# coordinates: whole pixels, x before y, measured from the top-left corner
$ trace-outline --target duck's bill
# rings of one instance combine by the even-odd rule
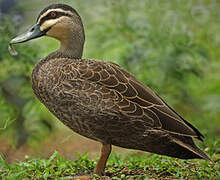
[[[26,33],[25,33],[11,40],[9,45],[8,49],[11,55],[17,55],[18,53],[13,49],[12,44],[22,43],[30,40],[33,39],[40,37],[46,34],[45,33],[45,32],[40,30],[40,25],[38,24],[33,25]]]
[[[33,25],[26,33],[25,33],[15,38],[10,41],[10,44],[22,43],[30,40],[36,38],[40,37],[46,34],[45,33],[45,32],[40,30],[40,25],[38,24]]]

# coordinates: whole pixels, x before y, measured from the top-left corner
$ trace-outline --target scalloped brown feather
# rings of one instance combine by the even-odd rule
[[[147,86],[142,83],[124,69],[114,63],[96,60],[76,59],[55,52],[38,63],[32,73],[32,86],[36,95],[47,108],[59,119],[66,125],[74,131],[84,136],[101,142],[104,144],[111,144],[127,148],[137,149],[180,158],[202,158],[207,159],[204,153],[199,155],[184,147],[196,147],[192,141],[192,137],[202,138],[200,132],[190,124],[184,120],[174,111],[156,94]],[[186,145],[183,139],[190,139]],[[179,139],[179,141],[174,141],[174,139]]]

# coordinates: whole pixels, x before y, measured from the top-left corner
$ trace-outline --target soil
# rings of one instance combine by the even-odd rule
[[[18,148],[15,148],[15,147],[11,145],[11,140],[4,137],[4,138],[0,136],[0,151],[6,158],[9,163],[12,163],[17,161],[21,161],[28,157],[34,157],[47,158],[51,156],[54,152],[55,150],[58,151],[61,156],[72,160],[77,158],[76,152],[80,154],[85,154],[83,153],[88,152],[88,157],[94,159],[98,158],[100,153],[101,148],[101,144],[100,143],[81,136],[70,131],[64,132],[59,132],[51,134],[51,135],[43,140],[37,143],[28,142],[22,146]],[[117,147],[113,147],[113,151],[119,152],[122,154],[128,154],[128,153],[133,150],[128,150],[121,148]]]

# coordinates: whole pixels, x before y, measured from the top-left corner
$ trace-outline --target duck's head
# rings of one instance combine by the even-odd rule
[[[42,36],[47,36],[52,37],[60,41],[61,43],[59,50],[61,53],[74,56],[74,57],[78,58],[82,56],[83,47],[85,38],[83,25],[80,17],[76,10],[68,5],[64,4],[52,4],[41,11],[37,19],[36,24],[31,27],[27,32],[11,40],[10,44],[22,43]]]

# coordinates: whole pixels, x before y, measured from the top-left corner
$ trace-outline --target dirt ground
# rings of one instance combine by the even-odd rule
[[[101,148],[101,144],[100,143],[81,136],[77,134],[72,133],[71,131],[66,131],[68,132],[59,132],[51,134],[49,137],[36,144],[27,143],[17,149],[11,145],[11,140],[4,137],[0,137],[0,152],[5,156],[9,163],[11,163],[24,160],[27,157],[36,157],[47,158],[51,156],[54,152],[56,150],[58,151],[61,156],[66,158],[67,159],[72,159],[72,160],[77,158],[77,156],[75,152],[82,154],[87,151],[88,151],[88,155],[90,159],[95,159],[99,156]],[[129,150],[113,146],[113,151],[118,152],[119,152],[123,155],[125,155],[132,151],[133,150]]]

